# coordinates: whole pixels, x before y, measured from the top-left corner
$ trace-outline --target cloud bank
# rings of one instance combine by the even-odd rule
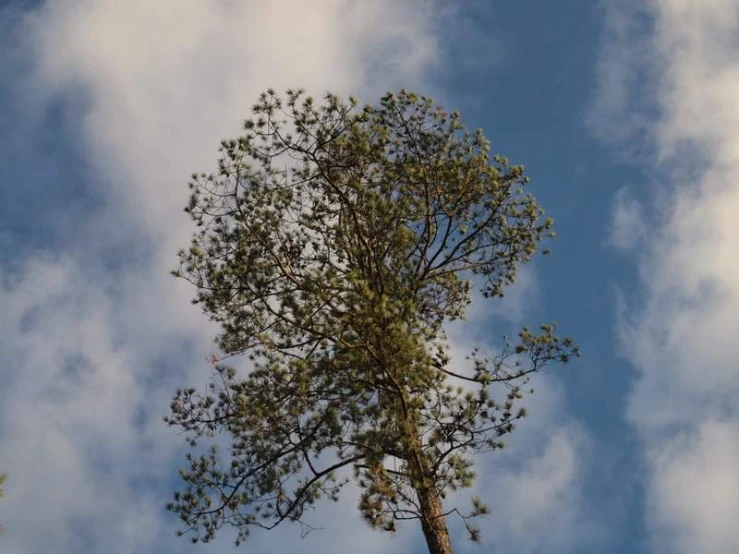
[[[649,473],[645,519],[655,552],[700,552],[720,554],[739,551],[739,455],[739,342],[735,339],[739,321],[739,219],[739,86],[739,5],[733,0],[653,0],[645,4],[634,2],[606,2],[608,21],[600,70],[600,89],[591,117],[614,142],[649,154],[638,157],[649,174],[655,176],[654,205],[657,216],[640,236],[648,236],[638,261],[644,294],[627,300],[628,307],[619,327],[622,350],[640,372],[629,398],[628,417],[641,436]],[[630,234],[639,224],[622,225],[638,219],[622,198],[617,204],[614,243],[631,242]],[[650,132],[641,138],[642,127],[630,123],[646,119]],[[642,87],[631,77],[637,74],[647,76]],[[620,85],[608,92],[611,82]]]

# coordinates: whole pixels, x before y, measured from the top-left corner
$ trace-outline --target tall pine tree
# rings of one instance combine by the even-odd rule
[[[189,468],[181,471],[184,487],[167,507],[178,514],[194,541],[209,541],[224,524],[236,526],[240,543],[254,527],[272,528],[286,520],[308,525],[303,516],[322,496],[335,501],[344,485],[353,482],[360,487],[359,511],[373,527],[392,532],[400,520],[419,520],[430,554],[452,553],[446,519],[452,513],[461,515],[473,539],[479,536],[469,519],[488,510],[478,499],[468,511],[442,506],[447,493],[473,483],[472,455],[503,447],[501,439],[525,413],[518,403],[530,376],[552,362],[566,362],[576,351],[570,340],[557,338],[553,325],[521,330],[515,340],[503,339],[495,356],[471,352],[468,364],[451,359],[443,325],[462,318],[477,286],[485,299],[498,299],[515,278],[518,266],[530,260],[553,227],[534,198],[524,192],[524,169],[490,153],[490,144],[481,131],[467,132],[456,112],[448,113],[426,98],[404,91],[384,96],[378,105],[362,107],[329,94],[320,105],[299,91],[288,91],[284,99],[270,90],[261,96],[239,139],[223,141],[218,174],[192,176],[192,196],[186,210],[199,227],[189,248],[180,252],[181,268],[174,273],[196,285],[196,302],[223,328],[216,342],[225,357],[245,353],[254,367],[246,376],[219,362],[208,392],[201,394],[190,388],[176,392],[167,422],[187,432],[194,447],[200,438],[227,434],[229,450],[188,455]]]

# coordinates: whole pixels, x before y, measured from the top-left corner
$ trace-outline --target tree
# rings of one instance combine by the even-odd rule
[[[566,362],[576,351],[570,339],[558,339],[553,324],[534,332],[524,327],[515,341],[504,340],[496,355],[471,352],[468,372],[451,360],[443,324],[462,318],[477,285],[485,298],[498,298],[515,278],[518,265],[532,259],[541,240],[552,234],[552,224],[532,196],[524,193],[524,169],[489,153],[490,145],[481,131],[466,132],[457,112],[448,113],[426,98],[404,91],[384,96],[376,107],[328,94],[320,106],[301,91],[288,91],[285,99],[271,90],[261,95],[239,139],[223,141],[217,175],[193,174],[188,212],[198,227],[189,249],[179,252],[181,268],[173,273],[196,285],[196,302],[222,327],[216,343],[222,352],[207,392],[199,394],[192,388],[176,391],[166,422],[186,432],[194,447],[201,437],[229,436],[230,446],[225,455],[214,446],[205,454],[188,454],[189,469],[180,471],[185,490],[176,492],[168,508],[179,515],[193,541],[210,541],[225,523],[238,529],[238,545],[253,527],[271,528],[288,519],[309,527],[303,516],[322,496],[334,500],[349,481],[360,487],[359,512],[373,527],[392,532],[399,520],[418,519],[431,554],[452,552],[446,519],[451,513],[461,515],[473,539],[479,535],[468,519],[488,511],[477,498],[469,512],[445,511],[441,503],[449,491],[470,486],[475,476],[470,455],[503,447],[501,439],[525,413],[518,402],[530,375],[552,362]],[[244,376],[222,363],[223,358],[246,353],[254,368]]]

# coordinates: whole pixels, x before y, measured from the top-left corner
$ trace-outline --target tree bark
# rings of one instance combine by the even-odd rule
[[[424,535],[428,546],[429,554],[453,554],[451,543],[442,506],[441,499],[435,487],[426,487],[421,491],[417,491],[422,512],[421,522]]]
[[[440,495],[424,462],[420,438],[414,430],[409,438],[409,450],[408,462],[416,493],[418,496],[422,528],[427,543],[429,554],[453,554],[452,548]]]
[[[429,554],[453,554],[452,548],[440,495],[435,485],[434,477],[424,458],[422,439],[417,426],[417,414],[409,410],[404,389],[393,379],[396,388],[399,392],[398,416],[404,420],[403,439],[405,455],[413,488],[418,496],[421,523]]]

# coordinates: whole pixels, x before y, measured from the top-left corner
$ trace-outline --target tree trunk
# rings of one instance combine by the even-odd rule
[[[419,498],[422,515],[421,522],[424,535],[428,546],[429,554],[453,554],[452,548],[440,497],[435,487],[427,487],[422,491],[417,491]]]
[[[408,461],[414,488],[418,497],[420,510],[422,529],[427,543],[429,554],[453,554],[440,495],[435,486],[431,475],[424,462],[421,446],[421,439],[415,431],[410,434],[408,451],[409,451]]]
[[[408,410],[403,389],[398,385],[401,394],[398,410],[399,414],[404,420],[404,435],[403,439],[405,455],[408,466],[412,486],[418,497],[422,528],[427,544],[429,554],[453,554],[452,548],[440,495],[434,483],[434,477],[424,458],[421,435],[418,431],[416,414],[412,411]]]

